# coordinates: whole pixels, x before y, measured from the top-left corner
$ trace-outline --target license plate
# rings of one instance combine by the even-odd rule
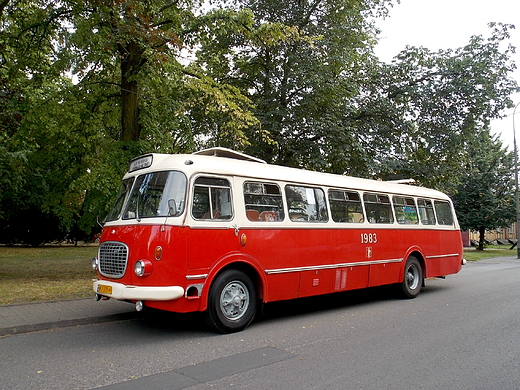
[[[98,293],[103,294],[112,294],[112,286],[102,285],[98,285],[97,290]]]

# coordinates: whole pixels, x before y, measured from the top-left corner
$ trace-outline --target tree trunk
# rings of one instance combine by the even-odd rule
[[[477,250],[481,250],[480,251],[484,250],[484,241],[485,231],[485,227],[480,227],[479,230],[479,242]]]
[[[139,121],[139,93],[137,77],[141,66],[144,62],[142,49],[138,43],[134,42],[130,42],[124,46],[120,46],[119,50],[121,55],[121,94],[122,92],[121,109],[122,141],[126,142],[139,140],[141,128]]]

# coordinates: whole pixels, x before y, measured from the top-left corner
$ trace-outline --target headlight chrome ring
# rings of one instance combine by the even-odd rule
[[[92,269],[97,272],[99,268],[99,259],[97,257],[93,257],[95,258],[92,258],[91,265],[92,265]]]
[[[153,269],[153,263],[150,261],[146,259],[140,259],[135,262],[134,267],[134,272],[137,276],[142,277],[146,277],[150,275],[152,273]]]

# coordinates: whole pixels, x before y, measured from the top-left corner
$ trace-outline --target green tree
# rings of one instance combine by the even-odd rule
[[[475,230],[479,232],[479,242],[478,249],[483,251],[485,231],[507,226],[515,221],[516,215],[514,197],[514,171],[513,166],[514,160],[513,153],[504,149],[497,137],[491,137],[489,131],[483,130],[468,140],[467,154],[464,160],[461,182],[454,197],[454,203],[461,228],[465,230]]]
[[[377,104],[391,109],[382,113],[381,117],[397,115],[389,122],[379,121],[373,124],[377,134],[394,134],[388,139],[391,143],[390,158],[381,157],[380,176],[384,179],[412,177],[424,185],[453,193],[466,155],[464,151],[466,141],[476,135],[481,129],[489,126],[491,120],[501,116],[504,109],[512,105],[510,95],[518,90],[518,84],[510,76],[515,67],[511,58],[514,48],[507,45],[511,26],[491,24],[491,37],[474,36],[464,48],[434,52],[421,48],[409,47],[398,55],[392,64],[383,66],[379,83],[373,95],[377,98],[367,106],[372,107]],[[385,127],[394,125],[400,132],[394,133]]]
[[[0,164],[2,188],[0,196],[0,228],[3,242],[13,242],[22,237],[24,242],[36,244],[60,234],[61,227],[58,216],[49,212],[43,204],[51,185],[45,181],[43,172],[53,170],[52,165],[37,165],[42,161],[35,157],[42,149],[49,148],[47,136],[53,131],[47,110],[37,111],[62,82],[61,69],[53,59],[54,51],[53,43],[58,37],[58,32],[61,27],[53,9],[43,1],[3,1],[0,8],[0,104],[2,113],[0,117],[0,153],[2,158]],[[31,115],[38,126],[35,130],[27,120]],[[54,107],[50,111],[51,115],[56,114]]]
[[[251,26],[237,19],[235,28],[216,30],[217,35],[203,45],[197,58],[216,78],[229,80],[254,102],[254,112],[260,123],[260,127],[250,127],[246,133],[250,145],[246,151],[270,162],[285,165],[331,171],[339,173],[354,172],[356,167],[362,167],[366,161],[356,130],[345,118],[354,110],[362,85],[366,81],[367,71],[376,60],[372,52],[376,31],[368,16],[385,12],[389,1],[334,0],[309,0],[287,3],[269,0],[253,1],[241,0],[233,4],[237,10],[251,10],[254,22]],[[221,1],[220,6],[226,6],[229,2]]]

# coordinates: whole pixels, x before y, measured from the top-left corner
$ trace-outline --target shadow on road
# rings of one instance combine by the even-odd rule
[[[295,317],[327,311],[342,310],[362,305],[368,305],[384,301],[401,300],[398,289],[391,285],[317,296],[270,303],[261,306],[255,319],[255,323],[274,322],[291,317]],[[169,334],[173,333],[187,335],[200,334],[215,335],[206,325],[204,313],[191,313],[181,314],[152,309],[147,309],[140,313],[136,313],[135,326],[140,327],[139,332],[152,332],[156,336],[162,333]],[[417,299],[420,299],[421,295],[433,293],[445,287],[427,282],[426,287],[422,289],[421,293]]]

